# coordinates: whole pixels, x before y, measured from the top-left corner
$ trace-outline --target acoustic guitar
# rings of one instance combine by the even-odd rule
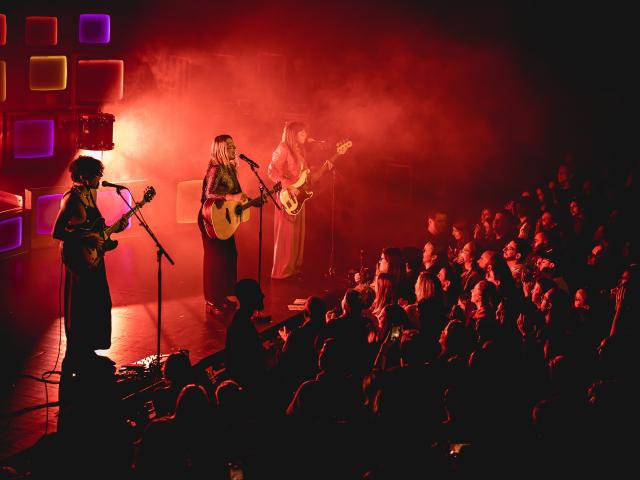
[[[102,258],[106,252],[115,249],[118,244],[118,240],[112,240],[110,237],[116,228],[118,223],[128,219],[144,205],[152,200],[156,194],[154,187],[150,186],[145,189],[142,202],[138,202],[116,222],[109,227],[106,227],[104,217],[97,218],[89,227],[76,230],[78,234],[75,238],[66,240],[61,244],[63,262],[72,271],[76,273],[84,273],[96,269],[100,264]],[[103,244],[99,247],[90,247],[85,245],[83,234],[88,234],[91,233],[98,233],[103,239]]]
[[[235,232],[241,223],[247,222],[250,218],[250,213],[249,208],[255,206],[260,206],[264,201],[263,197],[257,197],[251,200],[247,198],[243,201],[207,199],[203,205],[203,213],[205,230],[210,238],[217,238],[221,240],[225,240],[231,237]],[[273,189],[269,191],[269,194],[276,193],[281,190],[281,181],[274,185]],[[264,195],[268,195],[265,191]]]
[[[313,191],[311,191],[311,183],[321,177],[329,168],[339,156],[344,155],[353,144],[351,140],[345,140],[336,144],[336,153],[322,165],[322,167],[314,174],[312,179],[310,175],[310,169],[303,170],[297,180],[287,188],[280,191],[280,200],[286,212],[291,215],[297,215],[301,210],[305,202],[313,196]],[[292,186],[299,190],[294,194],[290,189]]]

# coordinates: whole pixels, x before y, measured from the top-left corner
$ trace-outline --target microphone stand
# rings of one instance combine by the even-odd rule
[[[161,377],[160,362],[160,351],[162,307],[162,257],[165,256],[172,266],[176,264],[171,257],[161,244],[149,226],[138,213],[134,210],[121,193],[122,188],[116,188],[116,192],[122,199],[129,209],[138,220],[140,224],[146,231],[155,243],[157,248],[156,257],[158,265],[157,282],[157,343],[156,358],[153,366],[157,377]],[[133,195],[129,192],[133,202]]]
[[[336,171],[335,166],[332,169],[332,182],[331,205],[331,241],[329,261],[329,265],[327,275],[329,278],[333,278],[336,273],[334,266],[335,246],[335,189]]]
[[[257,178],[259,183],[259,188],[261,200],[259,209],[260,211],[259,217],[258,248],[258,264],[257,281],[261,290],[261,274],[262,252],[262,244],[263,232],[262,228],[263,224],[263,206],[265,202],[264,192],[270,197],[276,208],[281,209],[267,186],[261,178],[257,171],[258,165],[256,164],[247,162],[250,168]],[[259,311],[258,314],[257,319],[270,320],[269,316],[262,316]]]

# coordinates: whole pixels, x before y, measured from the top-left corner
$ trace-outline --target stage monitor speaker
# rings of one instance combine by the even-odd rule
[[[107,14],[81,14],[79,17],[79,24],[78,28],[79,38],[79,43],[84,44],[108,44],[110,41],[110,16]]]
[[[39,16],[28,16],[25,21],[25,41],[27,46],[53,46],[57,45],[58,29],[58,21],[57,17]]]

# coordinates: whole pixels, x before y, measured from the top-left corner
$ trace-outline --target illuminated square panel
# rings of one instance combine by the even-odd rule
[[[22,230],[23,226],[23,220],[22,216],[16,216],[16,217],[5,219],[0,219],[0,253],[10,252],[21,247],[23,242]]]
[[[67,61],[66,56],[31,56],[29,62],[29,88],[33,91],[40,91],[65,90],[67,82]]]
[[[57,246],[59,242],[53,239],[51,235],[64,193],[68,191],[71,185],[70,179],[68,184],[48,187],[37,187],[25,189],[25,209],[31,210],[31,233],[30,242],[31,248],[49,248]],[[97,205],[105,219],[106,225],[111,225],[129,210],[127,205],[132,203],[131,194],[123,189],[122,193],[127,204],[123,200],[113,189],[100,188],[98,192]],[[121,239],[138,235],[142,232],[137,221],[129,219],[129,224],[125,230],[114,235],[113,239]],[[128,186],[136,199],[141,200],[143,195],[144,185],[142,180],[120,182],[115,178],[115,182]]]
[[[203,180],[189,180],[185,181],[179,182],[177,186],[176,209],[176,219],[177,223],[197,223],[197,219],[202,192]]]
[[[124,214],[129,211],[128,205],[131,205],[131,195],[129,191],[123,189],[121,192],[127,203],[125,204],[122,198],[113,189],[103,190],[101,189],[98,193],[98,207],[100,211],[105,219],[107,225],[110,225],[116,222]],[[127,226],[125,232],[131,228],[131,218]]]
[[[83,44],[106,44],[110,42],[110,16],[106,14],[81,14],[79,17],[79,42]]]
[[[6,15],[2,14],[0,14],[0,45],[6,45],[7,33],[7,28]]]
[[[6,99],[6,62],[0,60],[0,102],[4,102]]]
[[[57,25],[58,27],[57,17],[37,16],[26,17],[25,30],[25,41],[28,46],[46,46],[57,45]]]
[[[15,120],[13,127],[13,149],[15,158],[31,158],[52,157],[54,150],[54,120]]]
[[[104,102],[120,100],[123,98],[124,64],[123,60],[78,60],[77,76],[76,97],[77,102]]]
[[[57,186],[39,187],[31,187],[25,188],[24,199],[24,209],[30,212],[30,238],[29,242],[31,249],[50,248],[58,246],[59,242],[51,237],[51,234],[63,194],[69,189],[69,185],[55,185]]]
[[[35,226],[35,233],[39,235],[51,235],[63,195],[61,192],[57,194],[44,195],[37,197],[35,207],[33,211],[33,219]]]
[[[33,214],[35,225],[35,233],[38,235],[51,235],[63,195],[63,193],[44,195],[37,197]],[[121,197],[117,195],[115,191],[107,190],[98,192],[98,198],[97,202],[99,210],[104,217],[107,225],[115,223],[122,215],[128,211],[128,207],[131,203],[131,196],[129,192],[125,190],[122,193],[127,201],[126,206]],[[125,231],[131,228],[131,220]]]

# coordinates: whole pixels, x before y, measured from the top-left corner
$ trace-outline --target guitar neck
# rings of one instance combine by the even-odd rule
[[[318,171],[318,172],[313,175],[313,180],[315,180],[321,177],[329,168],[329,164],[334,162],[340,155],[339,153],[335,153],[330,159],[326,160]]]
[[[139,210],[147,202],[144,200],[138,203],[129,211],[122,215],[119,220],[106,229],[105,228],[104,235],[107,237],[111,235],[115,229],[116,224],[123,220],[127,220]]]
[[[242,205],[242,210],[245,210],[251,207],[259,205],[263,197],[259,196]],[[274,189],[272,190],[268,190],[265,194],[269,195],[273,194],[276,190]]]

